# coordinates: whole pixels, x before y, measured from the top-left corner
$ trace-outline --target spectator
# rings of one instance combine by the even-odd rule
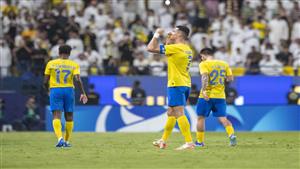
[[[235,99],[238,97],[238,93],[236,89],[231,86],[230,86],[229,82],[226,81],[225,84],[225,88],[226,102],[227,104],[232,105],[235,103]]]
[[[42,44],[41,41],[38,45],[38,48],[33,50],[32,55],[32,71],[33,71],[35,75],[42,75],[44,70],[45,64],[48,60],[49,59],[47,50],[43,48],[42,49]]]
[[[80,53],[82,54],[79,54],[78,59],[75,59],[75,61],[79,64],[80,68],[80,76],[85,77],[87,77],[88,76],[89,64],[88,60],[85,54],[84,53]]]
[[[129,33],[125,33],[125,34],[122,40],[119,45],[119,49],[121,56],[121,62],[127,62],[131,64],[132,66],[133,58],[133,53],[132,44],[131,42]]]
[[[24,116],[23,123],[28,131],[33,130],[40,126],[40,121],[39,110],[38,108],[35,97],[31,96],[32,97],[29,97],[25,106],[26,106],[26,108],[24,112]]]
[[[87,8],[85,8],[84,12],[84,16],[85,20],[88,20],[92,15],[97,16],[98,14],[97,5],[97,1],[95,0],[91,0],[89,6],[88,4]]]
[[[214,58],[219,60],[226,61],[231,67],[234,63],[232,62],[235,62],[231,59],[230,55],[226,52],[226,50],[225,46],[220,47],[217,51],[216,51],[214,55],[216,57]]]
[[[118,63],[117,59],[116,59],[111,56],[109,56],[108,63],[106,64],[104,64],[105,74],[110,75],[117,75],[118,73]]]
[[[163,10],[159,15],[160,19],[159,17],[160,22],[160,26],[165,29],[168,29],[172,27],[173,19],[173,17],[171,13],[169,8],[162,8]]]
[[[8,46],[4,41],[3,39],[0,39],[0,52],[1,50],[0,55],[0,77],[4,77],[8,76],[10,72],[9,71],[10,67],[12,64],[12,57],[11,52]]]
[[[104,59],[108,59],[109,56],[111,56],[115,58],[118,58],[118,54],[117,52],[118,50],[116,44],[113,40],[112,36],[113,36],[112,32],[108,32],[105,37],[101,39],[100,44],[100,54],[103,58]]]
[[[250,74],[259,74],[259,63],[262,58],[262,54],[260,52],[256,51],[256,49],[253,45],[252,50],[247,56],[246,61],[246,66],[247,72],[245,73]]]
[[[269,37],[271,43],[275,45],[280,46],[280,41],[283,40],[287,40],[288,38],[288,34],[289,30],[287,22],[284,19],[278,15],[277,15],[269,22],[268,26],[270,30]]]
[[[288,104],[296,104],[294,105],[298,104],[299,98],[300,98],[299,95],[295,90],[297,86],[296,85],[292,85],[290,90],[287,95]]]
[[[280,62],[276,60],[274,56],[271,56],[267,54],[265,55],[264,56],[264,57],[259,63],[261,73],[265,75],[269,75],[274,76],[281,75],[283,68],[282,63],[280,63]]]
[[[189,104],[192,105],[196,105],[198,100],[200,91],[197,89],[197,85],[196,84],[192,84],[190,94],[188,100]]]
[[[244,56],[242,53],[240,48],[238,48],[240,47],[236,48],[236,52],[235,52],[231,55],[232,65],[230,66],[237,67],[243,67],[245,63],[246,58]]]
[[[85,53],[84,53],[87,58],[87,59],[90,65],[91,64],[96,63],[98,68],[101,69],[103,68],[103,59],[97,51],[98,50],[94,50],[89,46],[87,46],[86,51]]]
[[[157,54],[154,54],[153,57],[152,61],[150,61],[149,65],[150,73],[151,75],[156,76],[166,76],[166,67],[165,63],[161,60],[161,56]]]
[[[72,47],[72,51],[70,57],[70,59],[74,59],[80,54],[84,52],[84,46],[83,42],[79,37],[78,32],[74,30],[71,30],[69,34],[69,38],[70,37],[66,42],[66,44]]]
[[[22,43],[20,48],[16,50],[16,53],[17,65],[19,72],[20,73],[22,74],[28,71],[30,67],[31,61],[32,63],[31,57],[33,50],[33,43],[31,41],[27,40],[25,40],[23,44]]]
[[[98,9],[98,15],[96,15],[96,20],[97,30],[100,30],[105,28],[107,24],[109,24],[111,19],[109,17],[106,13],[105,15],[102,9]]]
[[[136,54],[136,58],[134,60],[133,65],[137,74],[140,75],[145,75],[149,74],[148,64],[148,60],[146,59],[145,58],[143,54],[143,53],[140,52]]]
[[[259,37],[259,31],[255,30],[251,24],[247,24],[249,25],[244,26],[243,33],[243,52],[246,56],[253,50],[250,48],[255,47],[257,51],[258,49],[259,51],[259,44],[260,46]]]
[[[29,28],[27,28],[22,32],[22,36],[24,37],[28,37],[30,40],[34,40],[37,36],[37,30],[35,29],[33,24],[31,24],[27,27]]]
[[[293,7],[294,7],[291,12],[290,15],[291,22],[295,22],[297,19],[299,22],[300,14],[300,8],[299,1],[294,1],[294,3]]]
[[[92,50],[97,50],[96,40],[96,36],[91,30],[89,26],[87,26],[84,33],[81,35],[81,39],[83,39],[84,45],[85,48],[89,47],[88,46],[92,48]]]
[[[293,56],[291,52],[289,52],[289,48],[286,46],[284,46],[282,51],[276,55],[276,59],[282,63],[282,65],[287,66],[291,66],[293,65],[292,61],[293,63]]]
[[[252,25],[254,29],[259,31],[259,37],[261,44],[265,38],[265,35],[267,27],[266,22],[263,18],[262,16],[258,16],[257,20],[255,20],[252,24]]]
[[[300,38],[298,39],[296,39],[290,46],[289,51],[293,53],[293,64],[294,68],[299,68],[300,66]]]
[[[293,40],[300,39],[300,12],[299,10],[299,15],[297,20],[298,21],[294,22],[292,29],[291,36],[291,40]]]
[[[140,106],[145,104],[146,94],[145,90],[140,87],[140,81],[134,81],[133,88],[132,86],[131,99],[131,104],[136,106]]]
[[[253,7],[252,9],[250,6],[250,2],[252,1],[248,0],[243,2],[245,3],[244,4],[241,12],[242,14],[242,18],[245,20],[252,17],[254,13]]]
[[[204,48],[205,47],[209,47],[207,42],[207,34],[203,33],[201,28],[198,28],[196,32],[191,36],[191,42],[194,46],[194,47],[199,54],[200,50]]]
[[[88,95],[87,94],[88,100],[87,105],[99,105],[100,103],[100,94],[95,91],[95,87],[94,84],[90,84],[89,86]]]
[[[57,58],[58,56],[59,58],[59,49],[58,51],[59,47],[60,46],[64,44],[64,41],[61,37],[59,40],[58,38],[57,44],[52,47],[50,53],[50,57],[53,59]]]
[[[150,9],[148,10],[147,11],[147,26],[149,27],[146,27],[150,30],[152,30],[154,27],[159,25],[159,20],[157,14],[156,16],[154,10]]]

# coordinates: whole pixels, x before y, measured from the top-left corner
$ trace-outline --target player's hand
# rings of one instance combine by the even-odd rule
[[[86,104],[88,100],[87,96],[85,94],[81,94],[80,97],[80,101],[84,104]]]
[[[156,28],[156,33],[158,33],[161,37],[164,33],[164,29],[162,28],[158,28],[157,30]]]
[[[209,99],[209,98],[206,91],[203,91],[202,93],[205,100],[208,101]]]

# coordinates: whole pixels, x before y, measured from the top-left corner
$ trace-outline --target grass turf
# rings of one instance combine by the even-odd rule
[[[47,132],[24,132],[19,133],[13,132],[11,133],[0,133],[1,139],[1,161],[0,168],[16,168],[41,169],[80,168],[122,168],[126,169],[135,168],[149,168],[153,169],[172,168],[198,168],[234,168],[238,169],[243,168],[300,168],[300,132],[285,132],[255,133],[238,133],[238,146],[234,147],[229,147],[225,133],[206,133],[206,147],[183,151],[175,151],[174,149],[183,143],[183,139],[179,133],[173,133],[169,141],[167,149],[161,150],[150,145],[154,139],[160,137],[162,133],[74,133],[72,139],[73,147],[67,149],[55,148],[56,140],[53,133]]]

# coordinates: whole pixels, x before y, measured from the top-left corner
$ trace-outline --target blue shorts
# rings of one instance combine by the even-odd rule
[[[58,111],[67,112],[73,112],[74,108],[75,101],[74,90],[73,88],[51,88],[50,91],[50,110],[53,111],[60,110]]]
[[[167,93],[168,97],[168,105],[169,107],[180,106],[185,106],[190,93],[190,87],[183,86],[179,86],[177,87],[168,87]]]
[[[198,100],[196,112],[197,112],[198,116],[208,117],[209,116],[211,111],[213,112],[213,116],[216,117],[225,117],[226,115],[226,103],[225,99],[221,99],[211,98],[207,101],[205,99],[201,98],[198,99]]]

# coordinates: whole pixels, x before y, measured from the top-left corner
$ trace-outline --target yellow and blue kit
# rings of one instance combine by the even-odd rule
[[[212,111],[214,116],[217,117],[222,117],[226,116],[225,86],[224,83],[226,79],[227,76],[232,76],[232,72],[229,66],[225,61],[215,60],[208,60],[201,62],[199,66],[201,75],[207,73],[209,77],[209,80],[206,92],[210,100],[206,101],[203,97],[202,91],[201,89],[197,105],[197,114],[200,116],[208,117],[211,111]]]
[[[191,78],[189,72],[190,65],[193,57],[193,53],[191,49],[188,45],[184,44],[172,44],[168,45],[160,45],[160,52],[161,54],[165,54],[167,56],[168,68],[168,104],[170,107],[177,106],[183,106],[186,104],[186,100],[187,100],[190,92],[191,82]]]
[[[50,88],[50,107],[51,111],[59,110],[65,112],[73,112],[75,102],[74,89],[73,77],[80,74],[80,69],[79,65],[75,62],[71,60],[67,59],[54,59],[56,60],[49,61],[46,67],[45,72],[44,74],[50,76],[49,88]]]

